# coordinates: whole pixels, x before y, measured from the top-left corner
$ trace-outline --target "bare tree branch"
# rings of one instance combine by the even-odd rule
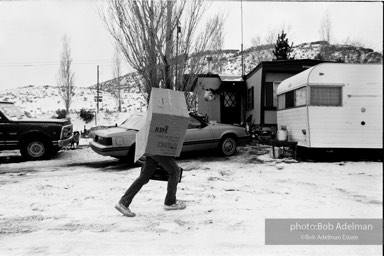
[[[332,23],[329,14],[328,9],[325,13],[321,23],[320,31],[321,40],[328,41],[326,42],[331,43],[332,37]]]
[[[219,17],[214,18],[204,27],[199,25],[203,14],[207,6],[203,0],[190,1],[184,0],[176,1],[152,0],[109,0],[107,9],[98,11],[108,30],[116,42],[129,65],[134,68],[144,83],[139,83],[145,87],[139,89],[149,94],[152,87],[158,87],[175,88],[179,90],[183,90],[191,87],[185,76],[191,77],[203,71],[204,57],[196,53],[217,49],[222,46],[223,26],[223,19]],[[181,31],[177,28],[181,26]]]
[[[70,107],[74,93],[75,74],[71,71],[72,59],[71,55],[70,42],[69,38],[65,35],[62,39],[63,46],[61,55],[59,71],[58,70],[57,82],[59,90],[59,93],[65,102],[65,106],[67,114],[69,113]]]

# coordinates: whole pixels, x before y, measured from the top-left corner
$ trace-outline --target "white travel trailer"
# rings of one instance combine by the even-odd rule
[[[321,63],[281,82],[277,89],[278,105],[277,117],[278,129],[285,128],[288,132],[288,140],[298,142],[298,146],[309,148],[325,148],[329,149],[346,148],[365,148],[382,149],[383,145],[382,135],[383,131],[383,66],[379,64],[355,64],[333,63]]]

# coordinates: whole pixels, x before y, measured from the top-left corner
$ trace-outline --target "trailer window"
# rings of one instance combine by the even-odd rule
[[[305,87],[295,90],[295,107],[302,106],[306,105],[306,87]]]
[[[291,108],[295,106],[294,103],[295,96],[294,91],[290,91],[286,93],[285,94],[285,108]]]
[[[306,95],[307,90],[306,87],[303,87],[298,89],[287,92],[278,96],[277,101],[278,99],[278,110],[289,108],[298,107],[307,105]]]
[[[281,82],[279,81],[274,81],[273,84],[273,106],[276,107],[277,107],[277,88]]]
[[[285,109],[285,94],[280,94],[282,95],[278,95],[278,110]]]
[[[310,105],[315,106],[341,106],[342,104],[342,87],[333,87],[315,86],[311,86],[310,91]]]
[[[279,110],[290,108],[292,108],[294,107],[295,97],[294,91],[290,91],[283,94],[277,96],[278,105],[277,108]]]

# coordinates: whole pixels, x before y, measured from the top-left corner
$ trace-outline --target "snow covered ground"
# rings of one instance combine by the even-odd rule
[[[88,140],[82,139],[80,149],[60,151],[55,159],[44,161],[22,162],[18,151],[5,151],[0,153],[0,255],[290,255],[382,255],[382,246],[342,245],[319,246],[301,245],[265,245],[265,218],[382,218],[382,175],[382,162],[368,160],[325,162],[297,162],[286,159],[272,159],[269,155],[267,146],[249,146],[239,148],[237,154],[231,157],[210,156],[205,153],[178,159],[179,165],[184,168],[183,178],[178,188],[178,198],[186,201],[187,207],[184,211],[167,212],[163,210],[163,202],[166,190],[166,181],[152,181],[144,186],[130,207],[138,215],[134,218],[126,218],[114,209],[115,204],[139,173],[140,167],[130,168],[115,159],[98,155],[87,146]]]

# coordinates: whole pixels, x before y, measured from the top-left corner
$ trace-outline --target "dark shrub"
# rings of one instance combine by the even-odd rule
[[[94,117],[94,112],[90,111],[91,110],[81,109],[80,114],[80,118],[84,121],[86,122],[84,123],[88,123],[92,121]]]
[[[65,119],[67,115],[67,113],[65,109],[61,109],[56,110],[56,115],[52,117],[54,118],[61,119]]]

